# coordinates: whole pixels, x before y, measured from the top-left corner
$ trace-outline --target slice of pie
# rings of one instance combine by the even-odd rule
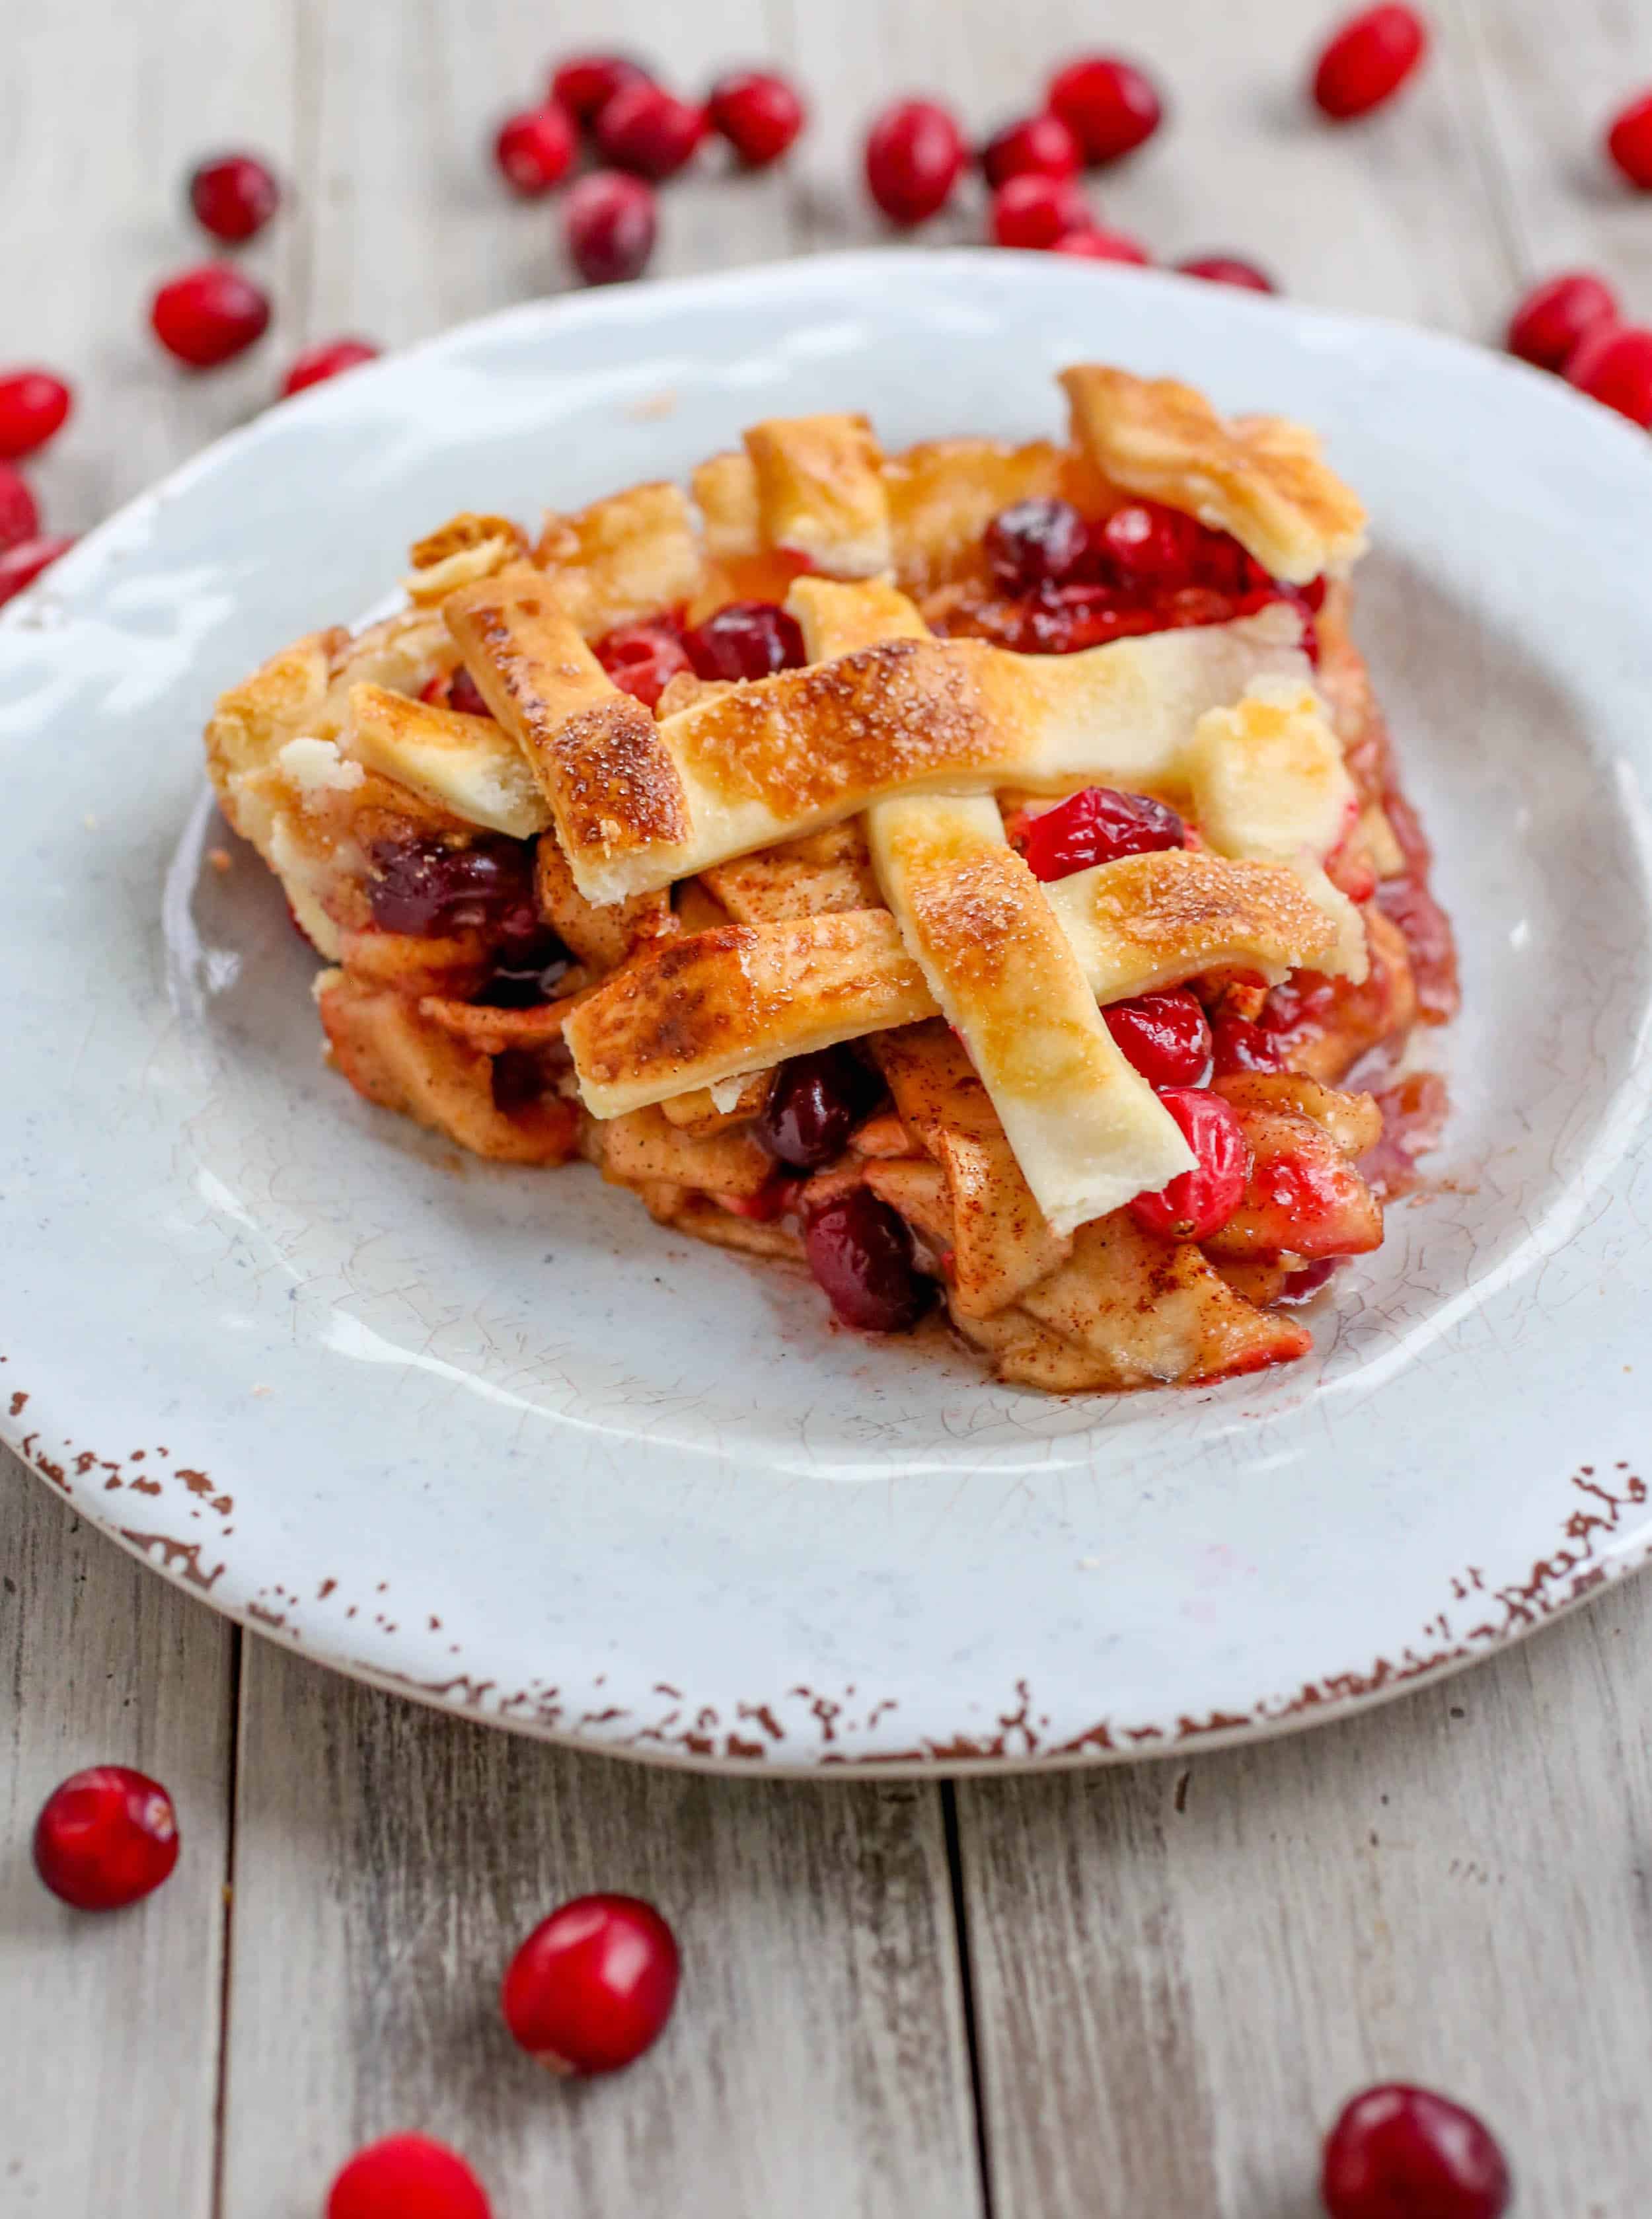
[[[1224,420],[1190,388],[1091,365],[1067,371],[1067,443],[942,439],[887,457],[860,415],[769,420],[677,486],[647,484],[547,522],[535,541],[508,519],[463,514],[417,545],[401,614],[300,640],[220,700],[206,740],[223,811],[279,876],[296,923],[326,960],[314,989],[332,1063],[362,1094],[496,1160],[546,1165],[583,1158],[679,1232],[810,1267],[847,1324],[900,1331],[939,1305],[1003,1379],[1055,1391],[1200,1383],[1299,1358],[1312,1344],[1296,1308],[1343,1260],[1381,1244],[1383,1197],[1407,1182],[1444,1114],[1439,1080],[1399,1066],[1414,1025],[1444,1022],[1456,1007],[1453,947],[1347,616],[1365,517],[1302,427],[1262,415]]]

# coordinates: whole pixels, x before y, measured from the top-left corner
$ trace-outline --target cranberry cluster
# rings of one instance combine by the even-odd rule
[[[24,368],[0,375],[0,605],[20,593],[73,544],[72,538],[43,534],[37,500],[16,463],[43,448],[67,420],[74,401],[71,388],[64,380],[42,369]]]
[[[802,632],[795,618],[776,603],[762,600],[743,600],[726,604],[690,628],[672,613],[617,628],[594,643],[594,652],[615,684],[652,709],[671,678],[686,673],[707,681],[761,679],[785,668],[801,668],[805,659]]]
[[[1506,341],[1510,351],[1535,366],[1562,375],[1569,383],[1642,426],[1652,428],[1652,328],[1624,320],[1617,295],[1602,277],[1589,271],[1568,271],[1541,283],[1518,306]],[[1643,185],[1652,190],[1652,94],[1624,116],[1612,135],[1644,168]],[[1622,123],[1631,123],[1639,136],[1619,137]],[[1629,161],[1622,162],[1627,175],[1635,176]]]

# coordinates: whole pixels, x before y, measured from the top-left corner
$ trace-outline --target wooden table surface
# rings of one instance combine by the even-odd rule
[[[0,1459],[4,1760],[0,1810],[0,2214],[6,2219],[314,2219],[332,2170],[362,2139],[411,2125],[453,2139],[484,2172],[500,2218],[842,2219],[1309,2219],[1319,2135],[1343,2096],[1374,2078],[1419,2078],[1481,2107],[1512,2150],[1522,2219],[1630,2219],[1651,2209],[1652,1585],[1626,1585],[1481,1669],[1348,1724],[1197,1760],[1019,1781],[768,1785],[653,1772],[532,1745],[355,1688],[222,1622],[94,1535],[17,1464]],[[309,339],[357,330],[391,345],[562,283],[552,208],[506,202],[481,152],[489,121],[537,87],[547,56],[593,39],[636,45],[692,86],[724,61],[770,56],[796,69],[817,117],[797,161],[765,179],[698,178],[668,191],[660,270],[724,266],[876,236],[853,152],[866,116],[898,86],[935,88],[979,127],[1022,103],[1050,61],[1084,42],[1140,53],[1173,90],[1174,124],[1096,198],[1166,257],[1222,245],[1259,254],[1296,295],[1494,337],[1523,280],[1578,261],[1604,267],[1652,318],[1652,203],[1615,189],[1595,153],[1600,119],[1652,75],[1652,6],[1628,0],[1433,0],[1438,50],[1413,95],[1369,125],[1332,133],[1306,114],[1297,88],[1325,0],[613,0],[594,13],[564,0],[172,0],[165,9],[59,0],[9,18],[0,155],[2,353],[63,364],[81,387],[78,416],[37,475],[55,528],[82,528],[268,400],[284,358]],[[686,1986],[667,2041],[630,2077],[564,2088],[518,2060],[492,2008],[496,1971],[513,1940],[556,1900],[595,1886],[655,1899],[682,1934]],[[295,183],[291,209],[247,255],[279,300],[273,338],[226,373],[186,380],[156,357],[143,318],[152,283],[201,251],[179,214],[179,180],[203,150],[244,141],[265,149]],[[34,1880],[26,1844],[37,1805],[62,1775],[97,1759],[136,1762],[171,1785],[187,1836],[177,1875],[141,1912],[99,1922],[63,1911]],[[972,236],[975,202],[935,231]]]

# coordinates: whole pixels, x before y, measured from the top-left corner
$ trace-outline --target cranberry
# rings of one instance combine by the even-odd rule
[[[1642,190],[1652,190],[1652,90],[1638,97],[1615,118],[1608,132],[1606,144],[1610,157],[1630,183]]]
[[[323,343],[302,351],[293,362],[282,384],[282,395],[286,398],[351,369],[378,358],[379,349],[370,343],[352,338]]]
[[[0,458],[16,460],[41,447],[60,429],[71,412],[73,395],[69,385],[51,373],[35,369],[25,369],[0,375]]]
[[[802,667],[806,660],[803,636],[797,621],[776,604],[761,600],[727,603],[684,635],[683,646],[696,674],[705,681],[760,679],[781,669]]]
[[[916,99],[897,103],[881,112],[870,127],[865,147],[865,175],[873,199],[891,221],[904,227],[916,225],[936,214],[948,202],[966,159],[963,136],[950,111],[935,103]]]
[[[656,232],[656,202],[651,188],[640,179],[617,171],[597,171],[578,181],[568,196],[564,221],[565,238],[570,257],[585,281],[593,284],[625,281],[639,275],[652,254]]]
[[[625,1894],[599,1893],[577,1898],[561,1906],[533,1930],[518,1950],[504,1976],[500,2003],[511,2035],[522,2048],[553,2071],[593,2076],[630,2065],[658,2039],[672,2011],[680,1978],[679,1950],[671,1928],[653,1905]]]
[[[1173,1240],[1203,1240],[1228,1222],[1242,1200],[1250,1175],[1251,1153],[1236,1113],[1225,1098],[1202,1089],[1177,1086],[1163,1089],[1158,1096],[1197,1157],[1197,1168],[1175,1176],[1162,1190],[1138,1195],[1129,1206],[1139,1224],[1148,1232]]]
[[[1200,528],[1192,517],[1159,503],[1144,500],[1128,503],[1111,513],[1101,525],[1096,536],[1099,546],[1120,579],[1132,587],[1168,592],[1193,581],[1199,552]]]
[[[1157,1087],[1196,1085],[1204,1078],[1211,1061],[1212,1037],[1202,1008],[1193,994],[1180,989],[1149,994],[1106,1006],[1101,1013],[1114,1039],[1133,1066]]]
[[[263,161],[246,153],[220,156],[198,166],[189,179],[188,194],[190,208],[202,227],[216,238],[230,243],[245,242],[264,228],[277,209],[281,191],[276,177]]]
[[[649,82],[647,72],[634,60],[618,54],[585,54],[569,58],[556,66],[549,90],[550,98],[581,124],[589,125],[614,94],[631,84]]]
[[[562,180],[572,166],[576,151],[575,126],[567,112],[553,102],[534,109],[514,114],[500,128],[494,144],[494,159],[505,179],[518,194],[528,198],[541,196]]]
[[[374,873],[368,888],[373,921],[383,930],[417,936],[442,935],[490,924],[513,935],[539,929],[532,904],[531,851],[525,844],[500,836],[488,836],[464,847],[448,847],[434,838],[381,843],[373,852]]]
[[[1152,797],[1092,786],[1079,792],[1032,820],[1025,836],[1023,855],[1034,876],[1045,883],[1127,855],[1180,848],[1185,842],[1185,826],[1177,812]]]
[[[446,705],[461,713],[483,717],[492,716],[491,710],[469,669],[462,664],[456,668],[448,683]]]
[[[806,121],[806,108],[791,83],[777,73],[746,70],[724,76],[714,84],[707,99],[711,126],[728,141],[746,168],[765,168],[781,158],[797,140]]]
[[[1098,165],[1112,163],[1146,142],[1159,127],[1164,114],[1160,97],[1152,80],[1134,65],[1113,55],[1075,59],[1052,78],[1047,91],[1048,106],[1074,133],[1089,163]]]
[[[1348,1259],[1342,1257],[1332,1256],[1321,1258],[1289,1274],[1275,1300],[1277,1306],[1291,1307],[1307,1302],[1320,1291],[1332,1276]]]
[[[1494,2137],[1472,2113],[1425,2089],[1395,2085],[1370,2088],[1351,2101],[1338,2119],[1325,2146],[1320,2194],[1330,2219],[1499,2219],[1508,2208],[1512,2185],[1506,2163]]]
[[[613,683],[651,709],[670,678],[692,668],[680,633],[661,624],[642,624],[617,628],[595,643],[593,651]]]
[[[994,192],[991,214],[991,235],[996,245],[1012,248],[1047,249],[1069,233],[1087,227],[1090,221],[1088,207],[1075,180],[1027,171],[1009,178]]]
[[[59,1899],[84,1911],[125,1907],[152,1892],[171,1874],[178,1857],[179,1840],[175,1812],[167,1792],[154,1781],[125,1766],[104,1765],[82,1771],[64,1781],[52,1793],[39,1813],[34,1837],[34,1859],[40,1880]]]
[[[225,264],[204,264],[183,273],[165,283],[153,296],[150,321],[157,337],[170,352],[189,365],[202,369],[220,364],[243,351],[262,336],[270,320],[269,296],[239,271]]]
[[[0,553],[34,538],[39,531],[40,518],[36,503],[23,476],[8,463],[0,460]]]
[[[811,1272],[829,1297],[835,1315],[845,1323],[869,1332],[910,1331],[932,1304],[935,1286],[916,1271],[910,1231],[897,1213],[867,1188],[860,1186],[814,1214],[804,1228],[805,1252]]]
[[[1652,329],[1626,326],[1598,325],[1585,334],[1565,363],[1565,378],[1575,387],[1643,426],[1652,426]]]
[[[1023,118],[1002,128],[981,148],[980,163],[988,183],[995,189],[1017,175],[1037,174],[1059,179],[1074,177],[1083,165],[1083,151],[1072,129],[1056,115],[1046,113]]]
[[[71,536],[35,538],[18,543],[0,554],[0,606],[18,595],[75,544]]]
[[[1258,265],[1244,258],[1227,254],[1210,254],[1186,258],[1173,265],[1179,273],[1206,281],[1267,294],[1274,294],[1279,289],[1275,280]]]
[[[1213,1028],[1213,1072],[1217,1078],[1247,1071],[1276,1072],[1285,1068],[1285,1053],[1280,1043],[1268,1032],[1249,1020],[1229,1015],[1218,1017]]]
[[[1558,372],[1585,333],[1600,325],[1616,323],[1618,302],[1612,289],[1593,273],[1579,271],[1562,274],[1538,285],[1522,300],[1511,321],[1506,336],[1507,351],[1537,367]]]
[[[998,513],[989,524],[984,537],[984,549],[995,579],[1010,593],[1028,593],[1041,584],[1063,581],[1075,571],[1089,552],[1089,531],[1082,515],[1070,504],[1059,499],[1034,497],[1020,501]]]
[[[1325,115],[1338,121],[1363,116],[1390,99],[1412,74],[1425,56],[1429,37],[1424,21],[1412,7],[1387,1],[1345,20],[1320,52],[1312,79],[1312,96]]]
[[[878,1081],[848,1048],[839,1047],[794,1058],[780,1066],[757,1124],[758,1136],[779,1162],[800,1170],[817,1170],[842,1154],[850,1133],[882,1092]]]
[[[328,2195],[325,2219],[492,2219],[492,2206],[476,2175],[458,2154],[444,2145],[420,2135],[407,2134],[389,2137],[359,2150],[336,2177]]]
[[[594,136],[602,157],[618,169],[658,182],[676,174],[692,158],[706,132],[706,111],[643,79],[624,85],[602,106],[595,120]]]
[[[1012,643],[1022,652],[1031,654],[1067,654],[1163,628],[1161,621],[1152,612],[1125,606],[1114,585],[1092,581],[1040,588],[1019,605],[1019,620]]]
[[[1148,266],[1152,258],[1140,243],[1127,234],[1098,227],[1088,227],[1067,233],[1055,241],[1051,251],[1067,255],[1131,265]]]

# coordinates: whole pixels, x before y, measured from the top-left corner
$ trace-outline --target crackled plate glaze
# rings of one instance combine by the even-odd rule
[[[1478,1655],[1641,1559],[1652,1538],[1640,1466],[1652,1377],[1647,802],[1652,775],[1652,445],[1613,416],[1529,370],[1436,337],[1062,258],[887,252],[529,305],[276,408],[94,534],[0,623],[7,1054],[0,1103],[0,1411],[8,1439],[88,1518],[202,1599],[323,1662],[506,1725],[604,1749],[726,1767],[951,1766],[1115,1757],[1312,1720]],[[1317,424],[1375,514],[1357,619],[1462,937],[1465,1015],[1428,1049],[1448,1070],[1456,1110],[1426,1191],[1392,1210],[1388,1241],[1317,1304],[1315,1358],[1208,1391],[1052,1401],[992,1386],[941,1336],[878,1344],[833,1331],[806,1280],[667,1235],[593,1173],[487,1167],[366,1106],[321,1066],[304,951],[249,850],[218,872],[197,736],[212,696],[293,634],[378,600],[411,538],[460,507],[531,515],[690,465],[763,414],[862,407],[891,444],[965,429],[1030,437],[1059,426],[1053,371],[1080,357],[1186,376],[1229,408],[1267,407]]]

